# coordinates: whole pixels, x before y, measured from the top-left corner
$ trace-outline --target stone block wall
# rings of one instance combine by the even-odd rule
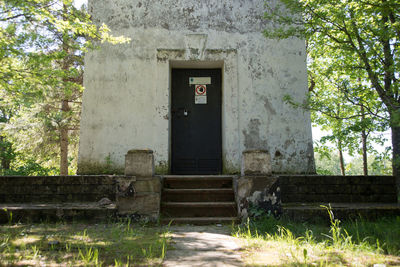
[[[14,203],[33,204],[37,203],[50,204],[54,207],[60,204],[76,203],[102,206],[115,203],[118,215],[140,218],[144,217],[155,221],[159,215],[161,195],[161,178],[154,175],[154,158],[152,150],[130,150],[126,155],[126,162],[125,175],[89,175],[67,176],[0,176],[0,204]]]
[[[264,214],[270,214],[278,217],[282,214],[285,204],[304,203],[331,204],[344,203],[397,203],[397,195],[395,179],[393,176],[333,176],[311,175],[251,176],[248,175],[239,177],[237,183],[237,199],[240,217],[245,220],[248,216],[255,217]]]
[[[282,198],[282,203],[304,202],[305,203],[319,202],[324,203],[369,203],[373,202],[382,203],[397,203],[397,195],[395,179],[393,176],[330,176],[308,175],[289,175],[287,176],[279,176],[279,182]]]
[[[157,220],[159,215],[161,195],[161,179],[158,177],[121,177],[117,179],[117,191],[116,196],[118,211],[118,215],[137,215],[144,216],[152,220]]]
[[[119,216],[120,215],[145,217],[154,221],[158,219],[160,210],[161,192],[161,178],[157,176],[154,176],[154,158],[153,151],[148,149],[133,149],[128,151],[125,157],[125,177],[121,177],[117,179],[116,198]]]
[[[112,201],[116,201],[115,186],[115,176],[102,175],[92,176],[81,176],[4,176],[0,177],[0,203],[53,203],[76,202],[96,202],[105,197]]]
[[[239,215],[242,219],[249,217],[257,217],[259,212],[270,214],[276,217],[280,216],[282,212],[281,203],[281,195],[277,176],[242,176],[237,179],[237,192],[236,196],[238,205]]]
[[[148,218],[155,221],[159,215],[161,192],[161,177],[153,176],[148,177],[124,176],[99,175],[85,176],[0,176],[0,204],[34,204],[38,203],[59,205],[71,203],[71,205],[87,203],[93,205],[102,205],[103,198],[107,198],[116,204],[117,215],[128,216],[132,215],[136,218]]]

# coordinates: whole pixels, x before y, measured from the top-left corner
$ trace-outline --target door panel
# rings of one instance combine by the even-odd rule
[[[172,69],[172,105],[171,109],[172,119],[171,123],[172,129],[172,155],[171,170],[173,174],[219,174],[222,170],[222,150],[221,127],[221,69]],[[190,83],[190,78],[193,78]]]

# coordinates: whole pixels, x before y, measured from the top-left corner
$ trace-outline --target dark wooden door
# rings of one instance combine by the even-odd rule
[[[171,123],[172,129],[171,145],[172,147],[172,155],[171,170],[172,174],[220,174],[222,171],[222,148],[221,125],[221,69],[172,69],[172,105],[171,109],[172,119]]]

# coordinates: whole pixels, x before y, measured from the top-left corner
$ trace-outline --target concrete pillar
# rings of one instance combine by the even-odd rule
[[[152,150],[143,150],[133,149],[129,150],[125,156],[125,175],[136,176],[143,176],[148,177],[154,175],[154,156]]]
[[[281,209],[280,190],[278,182],[278,177],[272,175],[271,159],[268,151],[262,150],[247,150],[242,152],[242,162],[241,177],[238,179],[236,199],[238,204],[239,216],[244,220],[249,216],[255,216],[262,211],[263,213],[279,217],[281,213]],[[257,214],[253,214],[255,210]]]
[[[267,150],[245,150],[242,154],[242,163],[241,174],[242,176],[247,175],[271,175],[272,173],[271,158]]]
[[[125,216],[133,216],[139,219],[149,219],[153,221],[157,220],[159,216],[161,195],[161,182],[160,177],[154,176],[154,158],[152,150],[134,150],[136,149],[128,151],[125,157],[125,177],[117,179],[117,196],[116,198],[117,202],[118,214]]]

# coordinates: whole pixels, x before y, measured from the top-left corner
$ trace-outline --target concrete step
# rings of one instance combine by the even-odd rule
[[[171,202],[212,202],[223,201],[221,202],[233,201],[235,200],[234,196],[234,192],[232,188],[221,188],[191,189],[169,189],[167,188],[163,190],[162,197],[162,201]]]
[[[117,209],[115,203],[105,206],[101,206],[96,202],[91,202],[89,203],[36,203],[32,204],[22,203],[14,203],[0,204],[0,223],[7,223],[10,219],[14,222],[31,222],[54,221],[80,221],[78,220],[98,222],[99,221],[105,221],[116,217]]]
[[[162,194],[161,213],[164,218],[164,222],[168,223],[172,219],[177,223],[204,224],[210,224],[218,222],[232,222],[232,220],[237,220],[238,211],[235,201],[235,195],[233,189],[233,180],[234,176],[220,175],[165,175],[163,179],[164,188]]]
[[[232,188],[233,183],[232,182],[234,176],[214,175],[167,175],[163,177],[164,188],[177,189],[196,189],[217,188]]]
[[[312,221],[310,222],[321,220],[325,221],[329,224],[329,215],[327,209],[321,206],[330,206],[335,218],[341,220],[358,219],[360,218],[372,220],[390,216],[400,216],[400,203],[326,203],[318,202],[316,203],[286,203],[282,205],[283,216],[296,221]]]
[[[162,202],[161,207],[163,216],[170,217],[237,217],[237,208],[235,202]]]
[[[163,218],[161,221],[162,224],[187,224],[202,225],[206,225],[219,223],[223,224],[232,223],[238,223],[240,218],[236,217],[170,217],[168,218]]]

